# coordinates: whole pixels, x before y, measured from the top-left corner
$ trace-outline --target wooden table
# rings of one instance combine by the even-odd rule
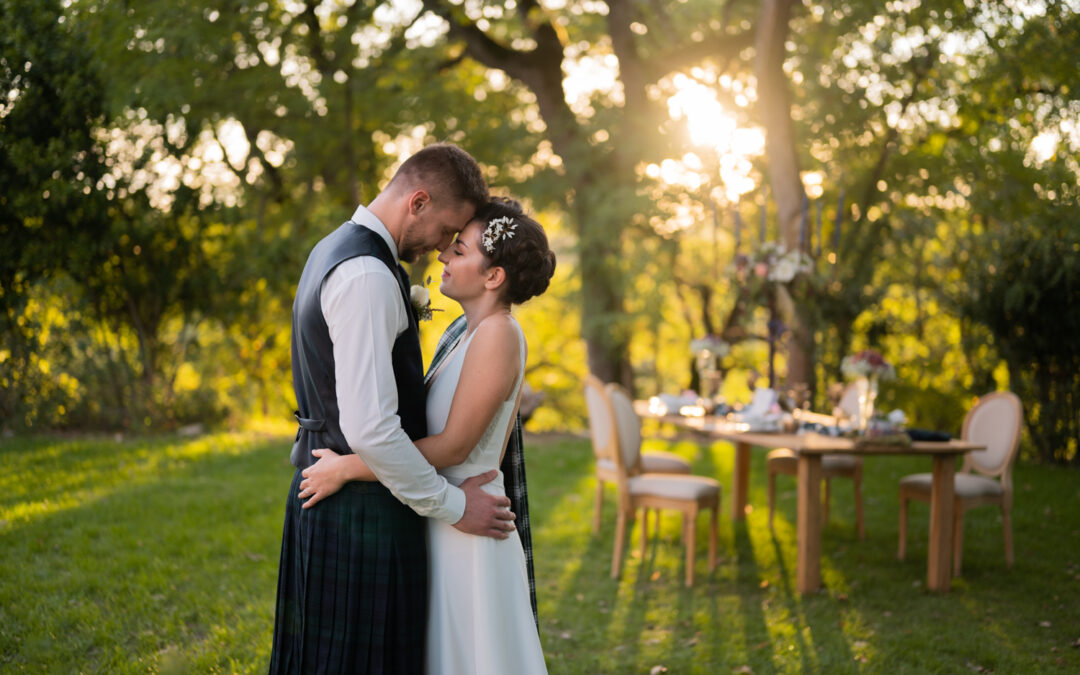
[[[956,457],[970,451],[986,449],[984,445],[958,441],[932,442],[913,442],[910,446],[858,444],[851,439],[812,434],[786,434],[747,431],[745,425],[734,424],[718,418],[655,414],[649,411],[647,402],[637,401],[634,405],[640,415],[695,431],[713,438],[730,441],[735,445],[735,463],[732,491],[732,519],[745,519],[749,479],[750,451],[752,446],[767,448],[788,447],[798,455],[797,566],[797,589],[801,594],[820,590],[821,508],[821,457],[826,454],[889,455],[930,455],[933,459],[933,476],[931,492],[930,534],[926,586],[933,591],[946,591],[950,588],[953,542],[954,481]]]

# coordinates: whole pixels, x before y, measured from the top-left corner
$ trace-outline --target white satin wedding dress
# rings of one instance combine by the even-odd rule
[[[428,518],[429,568],[429,607],[426,662],[428,675],[526,675],[547,673],[532,610],[523,548],[516,531],[504,540],[465,534],[440,521]],[[521,362],[512,395],[502,403],[480,441],[463,464],[440,470],[450,483],[458,485],[469,477],[498,468],[523,379],[525,341],[519,325],[514,321],[520,341]],[[474,332],[465,338],[430,381],[427,397],[427,421],[429,434],[438,434],[445,426],[466,354]],[[504,496],[502,472],[483,488],[490,493]]]

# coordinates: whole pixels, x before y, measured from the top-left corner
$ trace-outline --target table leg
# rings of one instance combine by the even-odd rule
[[[821,585],[820,564],[821,532],[821,456],[814,454],[800,454],[798,462],[797,557],[797,592],[808,593],[819,591]]]
[[[953,540],[955,456],[942,454],[934,456],[930,511],[930,537],[928,551],[927,586],[931,591],[949,591],[951,576]]]
[[[732,512],[731,516],[733,521],[744,520],[748,501],[748,490],[750,467],[750,454],[751,448],[749,444],[738,442],[735,445],[735,452],[732,497]]]

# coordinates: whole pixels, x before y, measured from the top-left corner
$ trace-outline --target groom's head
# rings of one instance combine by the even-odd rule
[[[400,259],[411,262],[434,249],[443,250],[472,218],[478,207],[488,201],[488,188],[479,165],[467,152],[452,144],[441,143],[426,147],[409,157],[399,168],[383,193],[389,194],[397,225],[392,232],[397,240]],[[383,220],[390,228],[392,223]]]

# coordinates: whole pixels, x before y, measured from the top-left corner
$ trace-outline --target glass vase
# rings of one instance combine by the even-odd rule
[[[878,392],[878,379],[876,375],[870,375],[856,380],[856,386],[858,394],[858,412],[856,425],[860,433],[865,435],[869,428],[869,424],[874,414],[875,403]]]

